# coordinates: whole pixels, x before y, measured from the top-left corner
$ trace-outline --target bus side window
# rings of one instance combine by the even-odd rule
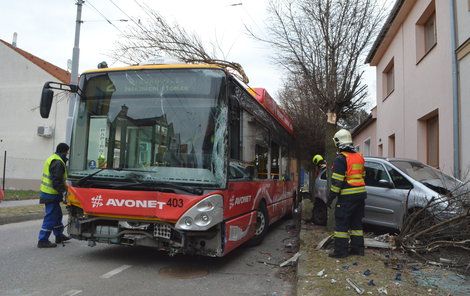
[[[272,143],[271,141],[271,177],[272,179],[279,180],[280,171],[279,164],[279,159],[280,149],[278,144],[273,141]]]
[[[282,177],[282,180],[288,181],[292,178],[290,178],[289,166],[290,168],[289,159],[289,152],[287,147],[286,146],[282,146],[281,149],[280,168],[280,173]]]
[[[241,142],[243,143],[241,153],[243,163],[254,164],[253,177],[259,179],[267,179],[269,175],[269,164],[268,160],[269,156],[269,135],[268,130],[255,119],[255,117],[243,109],[241,119],[242,123],[241,136]]]

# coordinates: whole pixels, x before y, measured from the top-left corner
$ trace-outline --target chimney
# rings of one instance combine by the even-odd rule
[[[13,37],[12,46],[16,48],[17,46],[17,32],[14,32]]]

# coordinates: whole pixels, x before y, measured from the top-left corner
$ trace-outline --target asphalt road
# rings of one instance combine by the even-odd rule
[[[260,295],[275,296],[294,295],[293,268],[281,268],[277,265],[294,254],[286,252],[285,244],[295,239],[295,233],[290,225],[294,224],[293,220],[284,220],[274,225],[261,245],[256,247],[243,247],[222,258],[216,258],[189,256],[181,256],[170,257],[165,254],[152,249],[98,244],[94,247],[88,247],[86,242],[73,240],[64,247],[61,245],[53,249],[36,249],[37,235],[41,221],[31,221],[4,225],[0,225],[0,296],[35,295],[65,296],[86,295],[156,295],[160,296],[171,295],[215,295],[219,296],[244,295]]]

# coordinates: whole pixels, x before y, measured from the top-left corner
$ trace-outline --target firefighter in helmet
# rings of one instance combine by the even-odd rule
[[[364,215],[365,200],[367,196],[364,179],[365,172],[364,167],[364,159],[361,153],[355,151],[350,132],[342,128],[335,134],[333,139],[338,151],[338,153],[334,161],[331,179],[331,185],[327,204],[329,208],[334,199],[338,198],[335,208],[334,252],[329,255],[330,257],[341,258],[351,255],[364,255],[364,242],[362,222]]]
[[[323,157],[319,154],[316,154],[312,159],[312,161],[315,167],[319,167],[317,168],[322,169],[326,167],[326,162]]]

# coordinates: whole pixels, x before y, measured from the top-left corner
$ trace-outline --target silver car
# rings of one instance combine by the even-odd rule
[[[430,199],[434,197],[434,201],[441,201],[433,209],[439,217],[443,219],[457,215],[459,208],[444,201],[450,193],[463,195],[468,192],[468,185],[440,171],[415,160],[371,157],[365,157],[365,168],[366,174],[365,179],[367,194],[363,223],[401,230],[406,214],[426,206]],[[313,197],[314,199],[313,222],[322,225],[326,225],[326,202],[329,191],[327,185],[326,170],[322,170],[315,180]]]

